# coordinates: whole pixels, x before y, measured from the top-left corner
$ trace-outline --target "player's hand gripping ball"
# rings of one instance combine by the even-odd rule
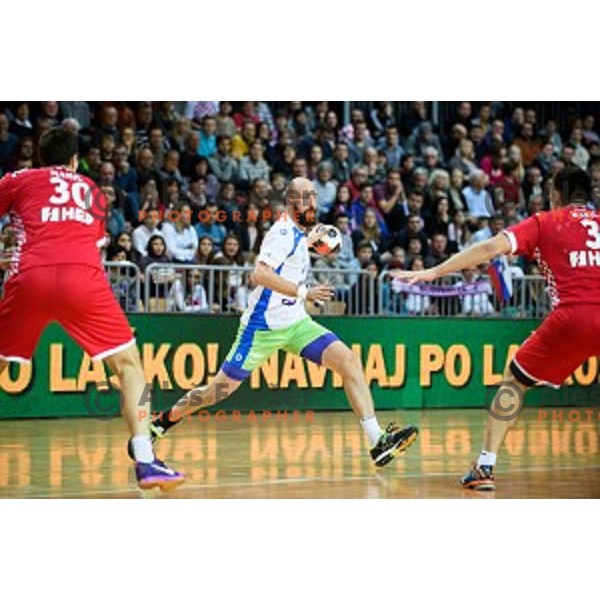
[[[316,251],[318,253],[322,255],[328,255],[340,249],[342,241],[341,232],[335,227],[331,225],[318,225],[316,228],[315,235],[316,239],[313,243],[313,247]]]

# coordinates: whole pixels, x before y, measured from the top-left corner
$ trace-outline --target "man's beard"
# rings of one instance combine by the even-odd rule
[[[297,216],[299,224],[306,227],[313,227],[316,223],[316,215],[314,210],[310,209],[303,212],[298,212]]]

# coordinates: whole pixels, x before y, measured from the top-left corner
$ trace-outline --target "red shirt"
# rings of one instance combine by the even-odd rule
[[[11,221],[16,230],[17,244],[9,275],[34,267],[61,264],[84,264],[102,269],[99,247],[105,243],[106,199],[94,182],[86,177],[62,167],[49,167],[19,171],[8,174],[0,180],[0,216],[10,212]]]
[[[540,212],[505,230],[511,244],[512,252],[537,261],[549,287],[548,291],[553,307],[577,304],[600,304],[600,213],[596,210],[570,205],[548,212]]]

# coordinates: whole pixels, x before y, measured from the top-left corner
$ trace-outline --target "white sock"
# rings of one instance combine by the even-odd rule
[[[489,452],[482,450],[477,462],[477,467],[484,466],[491,466],[491,467],[495,466],[497,457],[495,453]]]
[[[152,463],[154,460],[154,455],[150,438],[148,435],[137,435],[131,439],[134,457],[137,462],[146,463]]]
[[[370,445],[374,446],[379,438],[383,432],[380,427],[376,416],[372,414],[372,416],[361,419],[360,423],[368,438]]]

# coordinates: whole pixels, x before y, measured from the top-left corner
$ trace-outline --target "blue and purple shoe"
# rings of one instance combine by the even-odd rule
[[[143,490],[153,489],[158,487],[162,491],[170,491],[185,482],[185,474],[175,471],[170,468],[157,458],[151,463],[146,463],[136,462],[135,467],[135,473],[139,488]]]

